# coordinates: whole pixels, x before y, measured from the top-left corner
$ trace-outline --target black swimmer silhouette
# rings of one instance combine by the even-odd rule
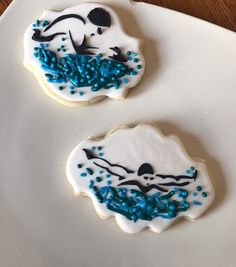
[[[85,25],[87,23],[91,23],[94,25],[98,26],[97,31],[97,35],[102,35],[105,28],[110,28],[112,21],[110,14],[106,10],[102,8],[93,8],[88,15],[86,19],[80,15],[76,14],[68,14],[60,16],[53,21],[45,28],[43,32],[39,29],[33,29],[34,32],[32,36],[32,40],[39,42],[49,42],[53,40],[57,37],[63,35],[68,35],[72,45],[76,53],[82,55],[94,55],[95,53],[90,51],[93,50],[98,49],[98,47],[90,46],[88,43],[88,38],[85,33],[82,41],[79,46],[74,39],[71,31],[69,28],[68,32],[56,32],[50,35],[44,35],[57,24],[62,21],[70,19],[75,19],[81,22]],[[110,47],[109,49],[116,53],[109,57],[115,61],[123,62],[127,62],[127,59],[125,55],[123,55],[121,49],[116,46],[114,47]],[[95,36],[95,33],[91,33],[89,37]]]
[[[137,172],[137,176],[141,179],[129,179],[129,176],[135,174],[136,172],[125,167],[119,164],[112,164],[107,160],[103,158],[97,156],[91,151],[87,149],[83,149],[86,155],[88,160],[92,160],[93,164],[105,170],[110,174],[115,176],[119,178],[119,180],[126,180],[118,184],[118,186],[131,185],[137,186],[143,193],[146,193],[153,189],[156,189],[162,192],[166,192],[170,191],[167,188],[171,186],[177,186],[182,187],[187,185],[196,180],[197,176],[197,170],[194,170],[194,173],[191,175],[177,175],[179,176],[171,175],[155,174],[152,166],[148,163],[143,163],[139,168]],[[169,178],[174,180],[173,182],[159,183],[154,180],[158,178],[165,179]],[[149,180],[155,182],[151,184],[147,183],[147,186],[143,185],[142,180]],[[179,182],[179,181],[183,179],[188,181]]]

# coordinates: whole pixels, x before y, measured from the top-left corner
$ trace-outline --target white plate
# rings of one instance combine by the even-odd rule
[[[130,93],[129,98],[124,101],[104,101],[96,105],[82,108],[68,108],[56,103],[43,93],[33,75],[22,67],[23,52],[22,41],[24,30],[46,8],[63,9],[78,3],[78,0],[15,0],[0,21],[0,82],[0,136],[0,262],[1,267],[64,267],[105,266],[109,267],[130,266],[180,266],[235,267],[236,263],[235,249],[236,245],[236,166],[235,162],[236,140],[236,37],[235,33],[179,13],[146,4],[130,4],[128,0],[101,1],[111,5],[120,16],[128,32],[144,40],[147,71],[140,85]],[[175,133],[179,135],[191,155],[206,159],[217,186],[217,200],[209,212],[195,222],[183,221],[159,235],[146,231],[136,235],[127,235],[120,230],[113,219],[104,221],[98,217],[89,199],[75,198],[71,187],[65,178],[65,166],[68,155],[77,144],[88,135],[106,132],[117,124],[135,122],[142,120],[156,120],[166,134]]]

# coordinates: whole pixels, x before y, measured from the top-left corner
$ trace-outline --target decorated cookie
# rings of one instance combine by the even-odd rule
[[[177,136],[167,136],[163,135],[156,125],[146,124],[140,124],[133,128],[125,127],[119,127],[109,133],[103,138],[98,139],[94,138],[90,138],[80,143],[71,154],[68,160],[67,167],[67,176],[69,181],[73,187],[76,195],[85,195],[90,197],[98,214],[103,218],[115,216],[117,223],[124,232],[131,233],[137,233],[148,226],[152,231],[160,233],[178,219],[182,217],[191,219],[195,219],[208,209],[214,199],[214,189],[208,171],[203,163],[195,161],[188,156]]]
[[[61,12],[49,11],[45,11],[40,19],[38,19],[28,27],[24,37],[24,64],[26,68],[35,74],[46,93],[53,98],[63,104],[74,106],[90,104],[98,101],[105,97],[116,99],[122,99],[126,97],[130,88],[134,87],[140,80],[145,70],[144,60],[140,50],[141,43],[138,39],[128,36],[124,31],[118,17],[113,10],[106,6],[96,3],[84,3],[65,10]]]

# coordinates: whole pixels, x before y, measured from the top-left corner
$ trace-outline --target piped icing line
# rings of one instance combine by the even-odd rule
[[[143,56],[141,52],[141,44],[140,40],[127,35],[124,31],[119,19],[112,9],[106,6],[95,3],[84,3],[65,10],[61,12],[45,11],[42,17],[28,27],[24,37],[24,64],[26,68],[35,74],[45,92],[50,96],[61,103],[74,106],[90,104],[98,101],[105,97],[117,99],[122,99],[126,97],[130,88],[134,87],[140,80],[145,70],[145,64]]]
[[[158,233],[169,227],[172,223],[178,219],[183,218],[195,219],[208,209],[214,200],[214,189],[208,171],[203,163],[191,159],[184,149],[178,138],[174,136],[167,136],[163,135],[156,125],[143,123],[133,127],[121,126],[110,132],[105,136],[101,138],[90,138],[82,142],[74,149],[69,158],[67,164],[67,177],[74,189],[75,193],[88,196],[92,199],[95,208],[100,217],[105,218],[115,216],[117,222],[121,229],[128,233],[136,233],[148,227],[153,231]]]

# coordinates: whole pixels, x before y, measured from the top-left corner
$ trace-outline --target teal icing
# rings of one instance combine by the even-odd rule
[[[95,178],[96,182],[100,183],[101,181],[102,183],[102,178],[101,177],[97,177]]]
[[[94,181],[92,180],[90,180],[89,183],[89,185],[88,185],[90,189],[92,189],[94,185]]]
[[[115,90],[119,89],[121,84],[127,84],[128,80],[125,76],[135,76],[139,73],[125,64],[111,59],[105,58],[101,54],[95,55],[66,54],[64,57],[57,58],[57,54],[41,45],[38,47],[34,47],[34,55],[38,60],[40,64],[42,69],[46,72],[45,76],[49,83],[60,83],[64,84],[68,83],[73,86],[77,88],[85,87],[89,87],[93,93],[103,88],[106,89],[114,88]],[[67,52],[63,45],[62,47],[57,49],[57,52]]]
[[[111,186],[106,186],[100,188],[96,186],[90,180],[89,186],[100,203],[106,205],[107,208],[126,217],[127,219],[135,222],[139,220],[145,220],[150,221],[158,217],[165,219],[171,219],[176,217],[180,212],[184,212],[188,210],[190,206],[189,202],[186,201],[186,197],[188,196],[188,191],[181,189],[174,189],[166,194],[162,194],[158,192],[149,196],[137,190],[124,188],[115,188]]]
[[[202,191],[202,187],[201,186],[197,186],[196,189],[198,192]]]
[[[36,20],[36,22],[31,26],[34,28],[39,28],[40,26],[44,28],[50,24],[49,21],[45,20],[45,21]]]
[[[201,206],[203,204],[200,202],[195,200],[191,202],[193,203],[192,204],[196,206]]]
[[[192,175],[193,177],[196,171],[196,168],[193,166],[192,165],[189,169],[185,170],[185,173],[188,175]]]
[[[90,168],[86,168],[86,170],[89,175],[93,175],[94,173],[94,171]]]

